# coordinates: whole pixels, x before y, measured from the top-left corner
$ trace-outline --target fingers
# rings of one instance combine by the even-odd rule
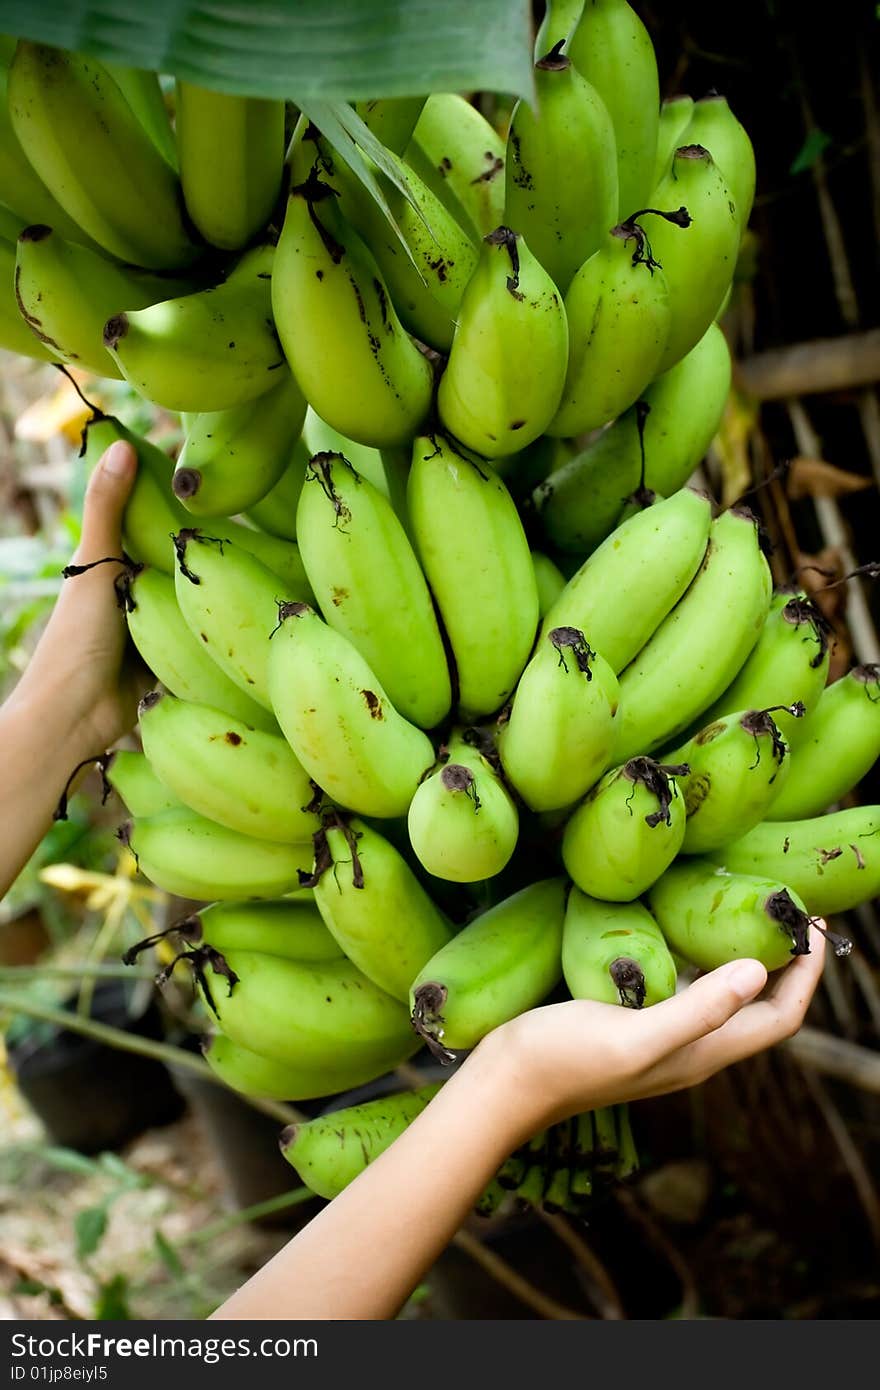
[[[129,443],[120,440],[113,443],[102,456],[91,475],[85,497],[81,540],[77,555],[79,561],[87,563],[107,556],[121,554],[121,525],[123,512],[134,482],[137,468],[137,454]]]
[[[639,1018],[645,1030],[643,1041],[655,1061],[721,1028],[762,990],[767,980],[767,972],[758,960],[742,959],[730,963],[703,976],[685,990],[643,1012]]]

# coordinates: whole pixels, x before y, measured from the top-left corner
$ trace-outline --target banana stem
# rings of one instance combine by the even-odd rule
[[[177,1243],[195,1246],[208,1244],[240,1225],[255,1221],[263,1217],[301,1204],[315,1197],[315,1193],[307,1187],[302,1186],[229,1214],[201,1228],[190,1232]]]

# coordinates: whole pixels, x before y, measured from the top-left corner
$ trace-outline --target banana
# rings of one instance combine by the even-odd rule
[[[426,735],[398,713],[367,662],[344,636],[323,622],[314,610],[300,602],[279,607],[277,628],[269,645],[266,673],[269,697],[282,731],[310,777],[338,803],[365,816],[393,817],[405,814],[422,774],[434,761],[433,747]]]
[[[569,44],[572,36],[576,30],[584,9],[584,0],[546,0],[544,17],[535,39],[535,54],[539,56],[558,43]]]
[[[713,522],[704,560],[689,589],[620,677],[621,707],[617,722],[615,758],[621,760],[665,745],[713,703],[742,666],[757,641],[767,614],[772,592],[772,577],[760,546],[756,519],[746,508],[734,507]]]
[[[450,929],[398,851],[382,835],[361,821],[328,823],[315,838],[314,900],[325,924],[347,957],[376,985],[395,998],[407,1002],[410,983],[421,968],[451,937]]]
[[[144,751],[160,781],[186,806],[228,828],[259,839],[307,843],[320,825],[318,814],[308,807],[316,795],[307,775],[282,737],[251,727],[221,711],[153,691],[143,698],[139,707],[139,725]]]
[[[590,552],[614,530],[628,497],[642,485],[668,499],[685,484],[705,454],[720,424],[730,387],[732,359],[722,330],[713,322],[699,343],[675,366],[654,381],[637,402],[587,446],[564,463],[536,488],[533,499],[545,532],[553,546],[564,551]]]
[[[126,750],[115,750],[105,770],[106,781],[120,798],[131,816],[140,818],[181,807],[183,803],[158,778],[143,753]]]
[[[341,453],[358,473],[364,477],[390,501],[392,500],[384,458],[391,454],[396,454],[396,449],[383,451],[357,442],[343,435],[319,417],[309,405],[303,432],[303,439],[307,447],[306,461],[316,453]]]
[[[805,593],[782,592],[774,595],[757,643],[730,685],[700,719],[701,726],[738,711],[802,704],[808,716],[815,708],[826,683],[830,658],[828,636],[830,628],[820,609]],[[780,731],[794,748],[805,734],[809,723],[781,710],[775,719]]]
[[[266,246],[247,252],[222,284],[129,313],[117,313],[104,325],[103,342],[125,379],[145,398],[172,411],[195,412],[228,410],[269,392],[284,367],[284,358],[272,320],[271,289],[274,248]]]
[[[320,417],[344,434],[367,445],[396,446],[410,440],[430,410],[433,381],[432,367],[402,326],[370,250],[337,210],[335,190],[295,157],[293,168],[294,185],[290,192],[272,280],[272,312],[287,358],[304,394]]]
[[[463,226],[469,225],[476,236],[485,236],[503,221],[505,145],[493,127],[472,104],[458,94],[436,93],[429,96],[421,112],[405,156],[407,161],[459,218]]]
[[[557,411],[567,370],[568,332],[561,294],[519,234],[501,226],[484,238],[480,258],[462,299],[452,349],[439,386],[437,404],[443,427],[465,446],[490,459],[520,451],[542,434]]]
[[[261,498],[249,506],[244,514],[249,521],[270,535],[291,541],[296,541],[296,512],[305,477],[305,471],[312,452],[302,436],[294,444],[290,452],[289,460],[276,484]]]
[[[654,190],[670,170],[675,150],[685,142],[682,138],[690,121],[695,105],[693,98],[688,95],[680,94],[664,100],[660,108],[655,161],[650,187]]]
[[[575,887],[569,895],[563,933],[562,956],[564,978],[573,998],[639,1008],[652,1005],[673,995],[676,987],[676,968],[668,947],[658,926],[645,907],[638,902],[608,903],[587,896]]]
[[[751,873],[730,873],[709,861],[698,859],[672,866],[649,892],[649,906],[671,949],[701,969],[712,970],[737,958],[758,958],[769,972],[787,965],[795,955],[809,953],[809,917],[797,893],[772,876],[761,876]]]
[[[282,1132],[280,1143],[284,1156],[311,1190],[326,1199],[334,1198],[401,1135],[441,1089],[437,1083],[416,1090],[387,1096],[377,1100],[335,1111],[300,1124],[291,1125]]]
[[[688,818],[681,852],[685,854],[704,854],[739,838],[762,820],[789,773],[790,761],[788,745],[781,735],[770,710],[748,710],[707,724],[693,739],[666,756],[672,761],[688,764],[690,771],[681,784]]]
[[[657,146],[660,98],[657,64],[651,39],[642,21],[625,0],[586,0],[581,20],[574,32],[567,49],[572,62],[585,79],[592,84],[605,104],[611,118],[617,155],[620,218],[626,217],[636,208],[643,206],[653,186],[652,179]]]
[[[628,666],[683,595],[699,569],[705,555],[712,518],[712,504],[706,494],[686,488],[625,520],[593,553],[575,573],[545,617],[541,633],[566,625],[580,629],[617,674]]]
[[[200,517],[228,516],[248,510],[274,488],[290,463],[292,453],[301,433],[307,405],[292,374],[284,368],[269,391],[258,398],[228,410],[199,414],[187,434],[177,461],[172,481],[173,492],[189,512]]]
[[[118,836],[132,851],[143,874],[164,891],[195,900],[219,900],[255,897],[275,897],[299,886],[299,872],[307,873],[311,865],[311,845],[291,844],[251,838],[221,826],[185,807],[170,810],[124,825]]]
[[[221,710],[252,727],[270,732],[277,729],[274,717],[237,686],[208,655],[201,639],[190,631],[178,607],[172,578],[153,568],[144,568],[129,582],[130,602],[127,617],[129,631],[135,646],[149,669],[173,695]]]
[[[795,750],[788,779],[774,799],[765,817],[770,820],[793,820],[817,815],[851,791],[872,768],[880,755],[880,667],[873,665],[856,666],[825,690],[808,720]]]
[[[239,250],[258,236],[268,222],[281,191],[285,146],[285,103],[280,100],[268,100],[213,91],[178,78],[176,93],[176,134],[181,183],[187,214],[205,241],[226,251]]]
[[[336,1066],[330,1059],[322,1065],[286,1062],[263,1056],[217,1033],[203,1047],[204,1056],[211,1070],[230,1088],[243,1094],[297,1102],[345,1091],[373,1080],[385,1070],[384,1061],[352,1059]]]
[[[217,902],[175,924],[174,931],[190,947],[195,948],[207,944],[220,953],[242,950],[304,962],[326,962],[343,960],[343,952],[327,929],[313,902],[309,900],[300,902],[294,897],[274,901],[238,902]]]
[[[686,765],[662,765],[647,757],[636,757],[607,773],[570,817],[563,834],[562,855],[566,870],[578,888],[590,896],[612,902],[633,902],[664,872],[680,850],[685,831],[685,803],[675,779],[686,775]]]
[[[425,98],[420,96],[396,98],[376,98],[355,102],[355,109],[368,128],[390,152],[397,154],[403,153],[411,139],[425,104]]]
[[[740,219],[732,194],[711,154],[699,144],[687,144],[676,149],[671,169],[652,194],[652,203],[659,208],[686,207],[692,221],[686,232],[662,219],[651,230],[652,253],[663,269],[668,288],[671,317],[670,330],[658,370],[664,373],[694,348],[712,324],[734,275],[740,236]]]
[[[808,911],[822,916],[846,911],[875,897],[880,891],[880,807],[860,806],[830,814],[792,821],[764,821],[741,838],[713,853],[711,857],[731,873],[756,874],[778,877],[803,898]]]
[[[459,705],[466,719],[495,712],[508,698],[526,662],[534,640],[538,619],[537,587],[528,544],[516,507],[502,480],[486,464],[474,462],[461,453],[451,441],[438,435],[416,438],[407,491],[407,505],[416,551],[438,606],[457,666]]]
[[[560,978],[562,932],[567,882],[562,877],[538,881],[481,914],[430,960],[413,982],[410,996],[414,1029],[444,1061],[451,1059],[451,1050],[469,1049],[494,1028],[541,1002]]]
[[[175,171],[178,166],[175,138],[160,81],[157,73],[138,68],[128,67],[113,63],[105,63],[106,69],[122,92],[131,109],[161,155]]]
[[[408,829],[411,846],[423,867],[431,874],[447,881],[468,883],[486,880],[501,872],[511,859],[517,843],[519,820],[516,807],[493,763],[491,748],[481,752],[484,745],[477,730],[455,731],[449,742],[444,761],[419,785],[408,810]]]
[[[56,361],[55,355],[35,336],[21,314],[15,290],[16,253],[15,244],[6,240],[4,233],[8,230],[17,234],[12,226],[8,228],[4,225],[0,231],[0,348],[41,361]],[[5,210],[0,208],[0,217]]]
[[[174,269],[190,264],[199,253],[182,220],[177,175],[157,150],[108,71],[94,58],[20,39],[8,73],[8,103],[13,130],[34,170],[67,213],[97,243],[120,260],[153,269]],[[65,228],[49,220],[64,235]]]
[[[116,265],[87,248],[64,239],[48,225],[32,225],[23,230],[17,241],[15,269],[15,292],[21,314],[32,333],[59,359],[105,377],[121,378],[122,374],[103,345],[103,328],[109,316],[123,307],[139,311],[174,293],[187,293],[184,283],[136,273]]]
[[[606,768],[615,742],[614,722],[619,702],[619,684],[614,672],[602,656],[592,649],[582,630],[571,626],[555,627],[544,633],[518,684],[508,718],[499,735],[499,752],[506,776],[532,811],[549,811],[572,805],[596,782]]]
[[[724,178],[733,198],[741,236],[747,226],[754,199],[756,177],[755,154],[747,132],[731,110],[725,97],[714,92],[695,104],[679,144],[698,144],[709,150]]]
[[[595,86],[585,79],[557,44],[535,64],[535,105],[520,99],[514,109],[507,141],[504,222],[524,239],[561,294],[565,294],[576,271],[597,249],[605,232],[618,221],[619,192],[615,135],[611,115]],[[636,201],[627,213],[643,205]]]
[[[310,460],[299,501],[296,522],[302,557],[311,585],[326,623],[350,641],[374,672],[395,708],[406,718],[423,728],[434,728],[448,713],[451,701],[451,685],[443,643],[427,584],[406,534],[387,499],[338,453],[318,453]]]
[[[538,595],[539,611],[539,618],[544,618],[552,608],[566,587],[565,577],[553,561],[543,552],[532,551],[531,555]]]
[[[603,425],[626,410],[657,375],[670,329],[671,313],[667,285],[662,269],[652,262],[644,231],[634,217],[613,227],[601,240],[599,247],[574,275],[564,300],[571,344],[567,374],[559,408],[548,427],[550,435],[572,438]]]

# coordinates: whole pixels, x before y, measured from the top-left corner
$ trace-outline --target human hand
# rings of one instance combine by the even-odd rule
[[[510,1092],[526,1128],[523,1137],[585,1110],[668,1093],[698,1084],[723,1068],[774,1045],[798,1032],[824,965],[825,938],[815,926],[810,928],[810,951],[770,977],[759,962],[747,958],[732,962],[703,976],[671,998],[641,1011],[589,1001],[570,1001],[534,1009],[493,1031],[474,1053],[488,1049],[506,1071]]]

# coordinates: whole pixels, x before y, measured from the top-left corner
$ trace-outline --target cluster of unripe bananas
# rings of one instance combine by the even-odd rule
[[[515,107],[506,140],[461,96],[363,103],[360,113],[386,152],[371,169],[397,227],[322,134],[300,119],[285,160],[283,104],[214,94],[178,83],[175,142],[153,78],[26,42],[7,51],[0,212],[10,262],[0,323],[7,346],[128,380],[146,399],[182,414],[186,440],[176,461],[99,411],[86,429],[87,465],[119,437],[135,444],[140,470],[124,523],[125,572],[116,585],[134,643],[160,685],[140,706],[143,753],[117,752],[108,775],[132,816],[123,833],[145,875],[164,890],[210,905],[175,928],[217,1024],[207,1061],[231,1088],[295,1101],[335,1094],[385,1074],[424,1045],[446,1061],[562,986],[574,997],[643,1008],[671,995],[682,961],[706,970],[743,955],[777,970],[808,947],[810,915],[842,912],[880,888],[879,808],[827,811],[859,781],[880,753],[880,671],[861,666],[827,689],[828,626],[805,592],[774,592],[755,517],[740,506],[716,516],[709,496],[685,486],[716,432],[730,384],[730,356],[719,325],[755,190],[752,145],[722,97],[660,103],[649,35],[624,0],[550,5],[535,71],[537,102]],[[625,1109],[581,1117],[515,1154],[483,1200],[488,1211],[506,1186],[561,1207],[583,1200],[597,1175],[630,1172],[635,1162]],[[330,1197],[405,1126],[434,1092],[429,1088],[297,1128],[284,1150],[315,1191]]]

